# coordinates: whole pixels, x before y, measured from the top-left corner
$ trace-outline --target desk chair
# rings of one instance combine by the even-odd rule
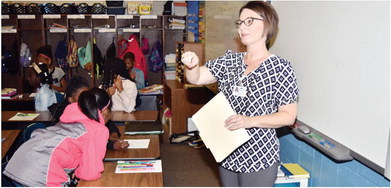
[[[140,96],[141,102],[141,104],[140,105],[136,107],[136,111],[145,111],[149,110],[158,111],[159,109],[159,105],[160,103],[158,97],[156,95],[152,95],[148,96],[149,95],[142,95],[144,96]]]
[[[23,136],[23,142],[25,142],[31,138],[31,135],[34,130],[39,129],[45,129],[46,127],[46,125],[42,123],[33,123],[29,125],[24,129],[22,136]]]

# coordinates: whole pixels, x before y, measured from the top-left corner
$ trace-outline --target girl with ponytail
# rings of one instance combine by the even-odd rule
[[[69,104],[60,118],[60,122],[45,129],[38,129],[33,132],[30,139],[27,141],[16,151],[4,170],[4,174],[13,180],[15,184],[21,186],[36,187],[53,186],[57,187],[64,186],[73,186],[77,183],[76,179],[93,180],[100,178],[101,174],[104,170],[103,161],[106,151],[106,146],[109,136],[109,132],[105,124],[110,118],[111,101],[109,96],[105,90],[94,88],[81,93],[77,102]]]

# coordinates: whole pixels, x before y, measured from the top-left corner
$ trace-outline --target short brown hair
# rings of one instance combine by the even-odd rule
[[[249,9],[257,13],[264,19],[264,23],[265,27],[263,32],[262,35],[268,34],[267,35],[266,42],[267,42],[276,34],[279,20],[278,15],[274,8],[268,3],[260,1],[250,1],[240,9],[239,14],[240,15],[244,8],[245,9]]]

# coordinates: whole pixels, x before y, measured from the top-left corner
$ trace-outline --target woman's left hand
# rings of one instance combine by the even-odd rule
[[[241,115],[231,115],[225,122],[225,127],[229,130],[234,130],[242,128],[248,128],[253,127],[253,125],[252,118],[247,116]]]

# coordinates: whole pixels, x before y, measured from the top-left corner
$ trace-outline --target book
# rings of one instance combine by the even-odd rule
[[[292,178],[292,179],[303,178],[309,178],[310,176],[310,174],[303,168],[298,164],[294,163],[283,163],[285,164],[281,164],[280,168],[281,170],[285,175],[285,177]]]
[[[118,161],[117,164],[116,168],[115,173],[151,173],[162,172],[162,169],[161,160],[133,160],[131,161]]]
[[[140,93],[146,93],[155,91],[163,89],[163,85],[159,84],[156,84],[149,86],[142,89],[140,89]]]
[[[25,113],[17,112],[17,114],[10,118],[9,121],[30,121],[34,119],[40,115],[39,113]]]
[[[10,99],[18,95],[16,88],[6,88],[2,89],[2,99]]]
[[[5,95],[3,95],[0,97],[3,99],[11,99],[19,95],[18,94],[16,91]]]
[[[16,92],[17,91],[16,88],[3,88],[2,91],[2,95],[7,95],[13,92]]]
[[[160,122],[154,122],[140,121],[138,122],[126,122],[125,125],[125,129],[124,134],[128,135],[147,134],[159,134],[163,133],[163,130],[162,126]]]

